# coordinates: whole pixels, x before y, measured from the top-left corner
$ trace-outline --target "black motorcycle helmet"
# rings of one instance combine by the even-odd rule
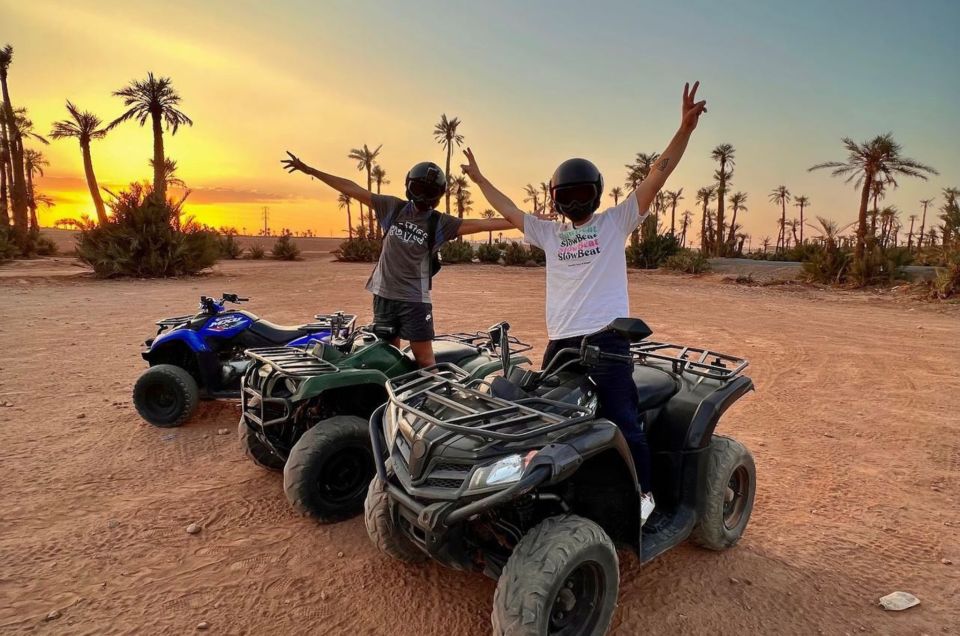
[[[424,210],[435,209],[446,190],[446,179],[441,167],[431,162],[422,162],[413,166],[406,175],[405,185],[407,198],[415,203],[419,209]]]
[[[597,167],[590,161],[580,158],[572,158],[562,163],[555,171],[551,179],[550,189],[554,210],[575,223],[586,219],[599,208],[602,199],[603,187],[603,178]]]

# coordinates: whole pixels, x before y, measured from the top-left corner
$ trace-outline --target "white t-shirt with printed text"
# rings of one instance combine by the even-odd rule
[[[640,214],[638,200],[633,192],[619,204],[594,215],[588,223],[575,228],[568,222],[557,222],[526,215],[524,222],[524,241],[545,250],[546,258],[547,286],[546,293],[546,317],[548,337],[552,340],[590,334],[603,328],[616,318],[630,316],[629,306],[625,244],[630,234],[649,213]]]

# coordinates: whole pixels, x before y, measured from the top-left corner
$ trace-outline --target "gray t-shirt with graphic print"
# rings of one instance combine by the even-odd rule
[[[413,203],[392,196],[372,194],[372,205],[380,225],[385,231],[379,260],[366,286],[366,290],[384,298],[403,301],[430,303],[430,255],[428,251],[428,220],[431,212],[419,212]],[[462,220],[447,214],[439,214],[434,249],[438,250],[442,243],[457,236]]]

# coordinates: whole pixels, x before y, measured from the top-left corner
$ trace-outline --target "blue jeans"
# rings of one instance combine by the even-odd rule
[[[633,365],[627,362],[602,360],[599,365],[589,370],[589,377],[596,384],[599,404],[598,415],[611,421],[619,427],[630,447],[642,492],[652,491],[651,466],[651,456],[645,433],[641,425],[638,405],[639,401],[637,389],[632,377]],[[629,354],[629,342],[617,333],[608,332],[590,337],[589,344],[599,346],[602,352],[624,355]],[[544,356],[542,366],[546,366],[560,350],[567,348],[580,348],[584,335],[549,341]]]

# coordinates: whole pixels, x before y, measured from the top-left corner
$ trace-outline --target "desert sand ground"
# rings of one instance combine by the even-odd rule
[[[142,423],[131,405],[130,389],[144,365],[138,353],[156,318],[191,311],[199,294],[235,291],[254,297],[248,308],[276,322],[297,322],[316,312],[345,308],[370,318],[370,297],[362,288],[371,267],[312,259],[297,263],[227,262],[208,276],[183,280],[107,281],[50,275],[70,263],[7,270],[0,280],[0,392],[0,414],[0,633],[191,633],[204,621],[212,633],[464,635],[487,634],[494,581],[434,565],[404,566],[380,555],[368,541],[361,518],[325,527],[293,514],[283,497],[280,476],[262,471],[243,457],[234,434],[239,410],[231,403],[206,403],[183,429],[161,430]],[[757,390],[728,412],[719,430],[742,440],[755,454],[759,478],[756,506],[744,539],[731,551],[716,554],[685,544],[643,568],[629,553],[621,553],[622,585],[612,633],[835,634],[936,634],[960,632],[960,376],[956,367],[960,329],[958,308],[893,301],[868,294],[724,285],[714,280],[631,271],[630,286],[634,314],[646,319],[660,338],[747,356]],[[441,330],[475,330],[508,318],[516,335],[543,351],[544,270],[477,266],[447,266],[436,281],[434,314]],[[917,594],[923,604],[901,613],[883,612],[876,599],[896,589]],[[194,521],[204,528],[194,536],[184,531]]]

